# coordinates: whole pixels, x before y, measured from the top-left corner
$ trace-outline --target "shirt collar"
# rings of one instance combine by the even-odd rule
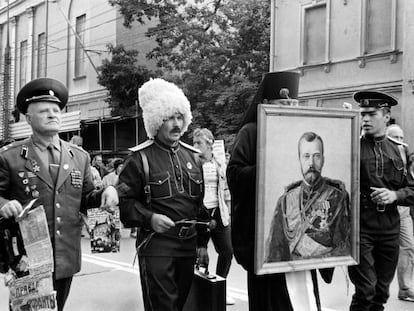
[[[58,135],[53,136],[52,141],[45,141],[39,138],[32,135],[31,138],[34,145],[42,151],[45,151],[50,144],[52,144],[54,148],[58,150],[60,153],[61,149],[60,140]]]

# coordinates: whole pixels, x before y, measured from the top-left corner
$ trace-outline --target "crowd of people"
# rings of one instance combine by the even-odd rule
[[[147,81],[137,90],[148,140],[132,149],[126,159],[112,158],[105,164],[101,155],[90,156],[82,147],[82,137],[74,135],[69,143],[59,138],[61,112],[68,100],[67,88],[55,79],[41,78],[27,83],[17,95],[17,107],[32,128],[31,138],[5,145],[0,152],[0,219],[12,219],[21,213],[23,205],[35,197],[44,206],[54,253],[55,267],[53,274],[58,310],[63,310],[74,274],[80,270],[80,212],[84,214],[88,208],[119,206],[122,220],[136,239],[142,293],[145,310],[183,311],[192,283],[195,265],[209,266],[207,246],[210,239],[218,255],[216,274],[227,279],[233,258],[246,270],[250,310],[321,311],[317,272],[327,284],[332,281],[334,267],[291,272],[260,275],[255,274],[256,195],[258,123],[257,105],[298,106],[299,74],[294,72],[276,72],[265,74],[257,91],[241,122],[231,153],[220,159],[213,151],[215,136],[208,128],[197,128],[192,132],[193,146],[180,140],[191,124],[192,116],[190,103],[183,91],[173,83],[158,78]],[[356,288],[349,310],[383,310],[390,294],[389,288],[396,271],[399,285],[398,299],[414,302],[413,274],[414,262],[413,211],[414,201],[414,156],[409,153],[402,128],[395,124],[390,125],[392,107],[399,103],[395,98],[383,92],[362,90],[353,95],[359,107],[361,121],[360,162],[359,223],[359,263],[348,268],[350,279]],[[344,183],[321,175],[324,164],[324,140],[317,134],[310,131],[303,134],[298,141],[298,158],[303,179],[288,186],[277,203],[265,249],[265,262],[299,260],[305,258],[343,255],[351,251],[350,226],[352,208]],[[235,300],[227,294],[226,304],[234,304]],[[62,173],[70,168],[69,174]]]

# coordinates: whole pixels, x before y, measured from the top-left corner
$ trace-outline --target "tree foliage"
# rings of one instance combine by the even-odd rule
[[[109,103],[112,115],[123,115],[132,116],[138,113],[136,102],[138,94],[137,93],[138,87],[150,78],[154,74],[144,66],[139,65],[137,62],[138,51],[134,50],[126,50],[122,45],[116,46],[116,47],[110,44],[107,47],[112,59],[104,59],[101,66],[98,67],[99,74],[98,77],[98,83],[108,89],[109,95],[106,101]]]
[[[239,122],[254,89],[264,73],[268,71],[269,65],[270,17],[269,0],[116,0],[109,0],[111,4],[117,6],[124,17],[124,25],[128,27],[134,22],[142,23],[154,19],[158,21],[156,26],[148,28],[147,35],[155,40],[158,45],[146,55],[157,62],[158,67],[171,73],[179,73],[177,80],[188,96],[193,106],[194,116],[194,126],[208,127],[220,138],[230,139],[237,130]]]

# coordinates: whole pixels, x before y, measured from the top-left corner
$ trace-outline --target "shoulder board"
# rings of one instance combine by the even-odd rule
[[[286,186],[285,190],[286,192],[291,190],[299,186],[302,182],[302,180],[300,180],[295,182],[294,182],[290,184],[287,186]]]
[[[179,144],[183,146],[183,147],[192,151],[196,153],[200,153],[200,151],[196,148],[192,146],[181,141],[179,141]]]
[[[89,153],[86,150],[79,146],[62,140],[62,143],[67,145],[66,146],[66,147],[71,154],[72,152],[72,150],[76,150],[80,151],[84,153]]]
[[[150,146],[154,143],[154,140],[150,139],[146,141],[134,147],[128,148],[128,150],[132,151],[130,152],[135,152],[146,148]]]
[[[324,177],[325,180],[327,184],[336,188],[343,191],[344,190],[346,190],[345,185],[341,180],[333,179]]]
[[[389,136],[387,136],[388,139],[393,142],[399,145],[401,145],[405,147],[409,147],[407,146],[409,145],[403,142],[401,142]]]
[[[22,141],[17,141],[16,143],[16,141],[4,146],[1,149],[0,147],[0,152],[4,152],[8,150],[13,149],[27,143],[27,140],[20,140]]]

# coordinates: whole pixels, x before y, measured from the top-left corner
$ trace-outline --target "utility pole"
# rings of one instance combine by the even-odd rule
[[[3,113],[2,117],[3,125],[3,135],[2,139],[6,139],[9,138],[9,134],[10,112],[10,72],[11,66],[10,51],[9,26],[9,0],[7,2],[7,13],[6,44],[4,56],[4,70],[3,93]]]
[[[48,57],[48,37],[49,19],[49,0],[45,0],[46,17],[45,38],[45,56],[44,63],[45,67],[44,71],[45,77],[47,77],[47,73],[48,67],[47,63]]]

